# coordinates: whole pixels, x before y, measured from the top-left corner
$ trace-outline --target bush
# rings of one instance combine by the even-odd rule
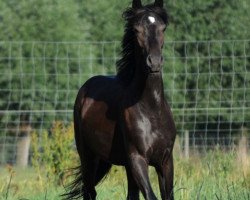
[[[66,178],[68,169],[76,165],[77,156],[76,151],[74,147],[74,134],[73,123],[67,126],[60,122],[55,122],[51,128],[50,132],[46,131],[43,132],[39,138],[37,133],[32,133],[32,165],[36,170],[40,180],[45,173],[48,180],[54,182],[57,184],[61,185]]]

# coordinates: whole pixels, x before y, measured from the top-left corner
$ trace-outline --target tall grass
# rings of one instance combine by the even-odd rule
[[[237,152],[224,153],[218,150],[209,152],[206,156],[194,156],[186,160],[179,155],[175,155],[175,195],[176,199],[186,200],[195,199],[213,199],[250,200],[250,167],[243,170],[242,165],[239,161]],[[44,176],[42,183],[39,176],[33,168],[23,169],[10,169],[10,167],[0,170],[0,199],[3,200],[21,199],[40,200],[49,199],[47,200],[60,199],[60,194],[64,192],[63,186],[59,186],[52,181],[50,182],[51,178]],[[126,199],[127,188],[127,184],[124,169],[121,167],[113,167],[109,175],[97,188],[98,196],[97,198],[101,200],[120,199]],[[150,178],[155,192],[160,198],[157,178],[153,168],[150,168]],[[6,199],[6,193],[8,194]]]
[[[73,134],[73,125],[67,127],[60,123],[55,123],[50,132],[46,133],[45,132],[41,142],[34,134],[33,139],[33,155],[32,162],[33,166],[25,169],[20,169],[7,166],[0,168],[0,200],[59,200],[62,193],[65,192],[64,185],[72,179],[64,171],[71,167],[75,167],[77,158],[74,149],[72,148]],[[219,149],[208,152],[203,155],[195,154],[188,159],[184,158],[178,147],[174,151],[175,179],[175,198],[179,200],[195,200],[193,199],[222,200],[226,199],[233,200],[250,200],[250,156],[246,149],[236,148],[235,151],[227,152],[220,151]],[[113,167],[110,173],[102,183],[97,186],[98,200],[108,200],[113,199],[118,200],[122,200],[126,199],[127,189],[127,184],[125,170],[121,167]],[[160,199],[157,176],[153,168],[150,168],[150,177],[153,188],[159,199]]]

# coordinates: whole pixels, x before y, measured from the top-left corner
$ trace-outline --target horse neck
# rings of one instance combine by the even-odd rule
[[[154,106],[161,105],[164,101],[164,95],[162,73],[156,74],[147,74],[149,73],[145,70],[146,68],[146,63],[141,53],[140,53],[135,56],[136,68],[134,76],[130,86],[130,90],[131,94],[137,97],[138,101],[145,104],[149,104],[150,106]]]

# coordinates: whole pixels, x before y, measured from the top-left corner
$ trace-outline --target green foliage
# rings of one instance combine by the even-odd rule
[[[41,178],[43,174],[46,174],[47,178],[40,181],[50,181],[58,184],[62,184],[67,175],[67,171],[71,168],[76,164],[77,157],[75,149],[73,147],[74,143],[73,136],[74,136],[73,131],[73,124],[66,126],[62,124],[64,123],[59,122],[55,122],[50,132],[45,131],[39,138],[37,133],[33,133],[32,138],[32,165],[37,171],[38,178]]]
[[[87,20],[91,25],[88,31],[89,31],[90,35],[90,40],[95,41],[107,41],[120,40],[123,33],[123,24],[122,13],[125,8],[129,5],[129,1],[124,1],[112,0],[108,1],[90,0],[78,0],[80,7],[80,14],[81,18]]]
[[[0,2],[1,13],[0,14],[1,19],[0,22],[0,29],[2,30],[0,34],[2,41],[63,41],[80,41],[84,39],[88,33],[84,30],[88,29],[88,25],[85,20],[79,18],[78,9],[78,4],[70,2],[66,0],[53,0],[55,1],[45,0],[41,1],[37,0],[31,0],[29,1],[21,0],[17,2],[14,0],[4,0]]]
[[[78,53],[66,45],[55,44],[54,41],[82,41],[87,39],[89,25],[87,21],[79,17],[79,8],[77,3],[64,0],[45,1],[36,0],[24,1],[4,0],[0,2],[0,37],[2,41],[0,44],[0,67],[1,71],[0,82],[1,91],[0,110],[44,110],[65,109],[66,106],[59,103],[55,105],[52,101],[56,98],[60,102],[65,102],[65,94],[55,93],[56,87],[63,88],[74,88],[79,80],[70,81],[66,81],[67,76],[58,76],[57,73],[64,74],[73,73],[76,65],[76,61],[67,61],[71,66],[71,72],[65,65],[65,58],[63,63],[59,61],[57,66],[54,65],[57,56],[66,58],[68,56],[77,57]],[[18,126],[19,122],[28,123],[31,118],[31,113],[23,113],[20,115],[8,115],[0,116],[0,120],[4,122],[11,121],[10,126],[14,127]],[[32,116],[32,121],[52,121],[55,117],[47,114],[44,118],[40,114]],[[52,124],[45,124],[44,125],[47,129]],[[49,41],[46,43],[40,43],[35,41]],[[76,94],[69,96],[73,99]],[[43,104],[46,99],[49,103]],[[40,126],[37,122],[35,128]],[[21,41],[20,43],[14,41]]]
[[[119,42],[115,45],[110,47],[108,43],[104,43],[96,45],[85,43],[78,46],[65,43],[53,43],[57,41],[120,41],[122,37],[124,21],[121,13],[131,4],[131,0],[122,1],[114,0],[107,1],[93,0],[76,0],[72,1],[62,0],[31,0],[27,1],[3,0],[0,4],[0,37],[4,42],[0,42],[0,67],[1,71],[0,82],[0,110],[59,110],[72,109],[76,91],[90,75],[101,74],[115,74],[115,61],[119,56],[118,52],[120,48]],[[166,94],[172,102],[178,102],[172,108],[183,109],[183,98],[192,115],[194,108],[210,108],[217,107],[228,108],[242,106],[242,99],[249,99],[249,57],[248,53],[250,48],[249,42],[235,41],[215,41],[217,40],[234,39],[238,40],[250,38],[249,1],[245,0],[236,1],[232,0],[195,0],[191,2],[175,1],[165,1],[165,6],[169,12],[170,24],[166,31],[166,41],[173,41],[185,40],[189,41],[202,40],[216,40],[211,42],[189,43],[166,43],[164,52],[166,60],[164,68],[165,75],[164,82],[168,90]],[[247,113],[243,116],[240,112],[233,115],[229,108],[219,113],[214,110],[207,120],[203,110],[196,119],[191,115],[184,120],[192,122],[185,129],[216,129],[218,120],[223,121],[233,129],[239,129],[239,124],[248,125],[241,123],[250,117]],[[20,120],[24,122],[35,121],[49,122],[42,125],[46,128],[50,127],[50,121],[57,120],[71,120],[62,116],[23,113],[20,115],[11,115],[0,116],[1,122],[13,122],[9,125],[14,127],[19,125]],[[213,122],[202,127],[195,127],[195,121],[205,121]],[[50,41],[45,43],[33,42],[5,42],[7,41]],[[176,121],[182,121],[184,116],[176,117]],[[40,127],[40,123],[34,123],[34,128]],[[249,101],[244,106],[249,108]],[[236,124],[229,125],[233,120]],[[244,92],[241,87],[247,88]],[[223,92],[218,92],[218,87]],[[142,1],[148,3],[153,1]],[[4,128],[4,123],[0,127]]]
[[[219,150],[213,150],[215,151],[210,151],[206,156],[206,157],[209,162],[207,162],[203,161],[202,165],[208,165],[209,170],[210,170],[209,172],[212,176],[225,177],[233,171],[235,167],[234,158],[235,160],[236,156],[235,152],[231,152],[226,154],[227,155],[222,155],[222,152]],[[222,158],[223,156],[223,160]]]
[[[184,129],[189,130],[204,130],[204,129],[217,131],[218,121],[221,121],[219,129],[225,129],[229,130],[231,125],[236,130],[233,134],[239,133],[239,126],[249,126],[244,123],[245,119],[249,119],[249,114],[242,115],[241,110],[248,108],[250,104],[245,100],[249,98],[249,92],[244,92],[244,87],[246,91],[250,81],[249,71],[248,67],[250,63],[245,52],[250,51],[250,42],[244,41],[210,41],[190,42],[186,42],[167,42],[165,52],[166,61],[164,71],[166,75],[164,79],[165,86],[168,90],[166,94],[169,100],[173,103],[172,107],[177,109],[176,116],[176,121],[184,121],[189,123],[185,125]],[[183,108],[185,108],[185,113],[181,113]],[[230,108],[239,108],[234,111]],[[205,123],[196,124],[196,121]],[[197,119],[194,115],[194,111],[197,115]]]
[[[169,11],[170,15],[170,26],[167,32],[168,38],[170,40],[186,40],[190,41],[199,40],[215,40],[238,39],[246,39],[250,37],[249,28],[250,23],[248,11],[249,1],[245,0],[236,1],[232,0],[212,0],[208,1],[200,0],[195,0],[191,2],[189,1],[184,2],[176,1],[166,1],[167,7]]]

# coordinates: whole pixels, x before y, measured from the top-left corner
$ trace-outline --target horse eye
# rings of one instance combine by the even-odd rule
[[[142,33],[143,32],[143,28],[139,26],[134,26],[134,31],[137,33]]]
[[[139,30],[135,28],[134,27],[134,31],[135,33],[139,33]]]
[[[161,29],[164,33],[166,29],[166,27],[163,27],[163,28]]]
[[[160,30],[164,32],[165,32],[166,28],[165,24],[164,26],[162,26],[164,25],[160,26]]]

